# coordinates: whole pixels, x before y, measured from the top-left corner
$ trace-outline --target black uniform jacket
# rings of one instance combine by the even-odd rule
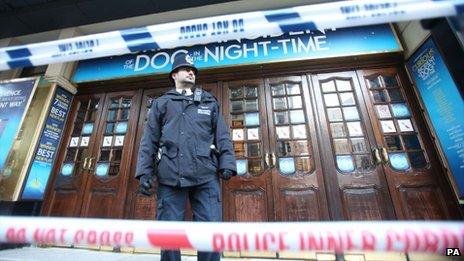
[[[229,133],[228,128],[220,111],[218,101],[209,93],[203,90],[201,102],[193,102],[193,96],[184,96],[174,89],[154,100],[148,115],[138,154],[138,159],[136,171],[136,178],[147,173],[156,175],[160,183],[165,185],[186,187],[202,184],[217,177],[218,170],[229,169],[236,172],[236,165],[233,146]],[[217,151],[212,150],[211,145],[215,145]],[[158,162],[158,152],[160,157]]]

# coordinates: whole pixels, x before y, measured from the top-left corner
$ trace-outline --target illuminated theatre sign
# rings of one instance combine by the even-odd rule
[[[173,58],[179,52],[189,53],[195,61],[195,65],[200,69],[238,66],[243,65],[314,59],[334,57],[339,57],[388,52],[398,52],[402,50],[389,24],[372,26],[299,32],[274,36],[262,37],[254,39],[247,39],[227,41],[166,50],[156,50],[117,56],[80,61],[72,81],[77,83],[158,74],[164,74],[170,71]]]

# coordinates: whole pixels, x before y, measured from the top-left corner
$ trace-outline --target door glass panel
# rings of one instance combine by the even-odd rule
[[[272,92],[272,96],[279,96],[287,94],[285,92],[285,87],[282,83],[281,85],[276,85],[271,87]]]
[[[321,87],[323,92],[326,93],[331,92],[335,92],[336,90],[334,81],[327,81],[329,82],[325,82],[321,83]]]
[[[112,100],[111,103],[110,108],[113,109],[118,108],[120,104],[120,101],[118,100]]]
[[[388,105],[376,105],[375,107],[377,114],[378,118],[391,118],[391,115],[390,110]]]
[[[361,123],[359,122],[348,122],[345,124],[347,124],[349,135],[350,137],[363,136],[363,132],[362,130]]]
[[[343,120],[341,110],[340,108],[328,108],[327,110],[328,118],[330,122],[341,121]],[[346,118],[346,113],[345,116]]]
[[[108,115],[107,120],[110,121],[115,121],[117,117],[117,110],[110,110],[109,112],[108,110]]]
[[[260,139],[259,134],[259,129],[257,128],[251,128],[253,129],[248,129],[247,132],[247,139],[250,140],[258,140]]]
[[[346,129],[345,128],[344,123],[334,123],[330,124],[331,127],[332,137],[336,138],[341,137],[346,137],[347,135]]]
[[[325,94],[324,97],[325,103],[327,107],[339,106],[338,94]]]
[[[279,170],[281,174],[286,175],[290,175],[295,173],[295,165],[294,158],[279,158]]]
[[[389,89],[388,92],[390,99],[393,102],[397,102],[404,101],[404,99],[400,89]]]
[[[237,175],[242,176],[246,174],[247,172],[247,160],[245,159],[240,159],[236,161],[237,169]]]
[[[368,171],[372,169],[373,163],[371,157],[370,157],[367,155],[355,155],[354,157],[356,165],[357,168],[362,172]]]
[[[123,98],[122,101],[122,108],[129,108],[131,107],[131,103],[132,103],[131,99]]]
[[[370,96],[376,110],[376,116],[379,120],[380,126],[384,136],[385,147],[387,148],[391,167],[398,171],[404,171],[410,168],[422,168],[426,167],[428,163],[423,149],[421,145],[420,138],[415,127],[410,108],[402,92],[400,83],[397,79],[397,75],[376,75],[374,79],[382,79],[383,84],[374,90],[370,89],[371,94]],[[372,80],[371,75],[365,79],[368,86]]]
[[[249,127],[252,126],[259,126],[259,113],[245,113],[245,126]]]
[[[109,175],[110,165],[109,163],[102,163],[98,162],[96,166],[95,175],[99,177],[107,177]]]
[[[108,161],[110,160],[110,156],[111,150],[109,149],[102,149],[101,151],[100,160],[104,161]]]
[[[230,98],[233,99],[242,98],[243,96],[243,90],[242,88],[238,88],[236,89],[231,89],[230,92]]]
[[[305,139],[304,141],[298,140],[300,141],[293,141],[294,152],[294,156],[303,155],[307,155],[309,154],[308,143]]]
[[[297,84],[288,83],[287,85],[286,83],[287,90],[287,94],[290,95],[296,95],[300,94],[300,86],[301,85]]]
[[[61,171],[60,169],[60,174],[63,176],[71,176],[73,174],[74,170],[74,168],[75,164],[73,163],[64,163],[62,166]]]
[[[385,87],[397,87],[398,85],[397,81],[395,77],[395,76],[384,75],[383,78],[385,85]]]
[[[396,132],[396,128],[393,121],[391,120],[387,121],[380,121],[382,129],[384,133],[392,133]]]
[[[251,100],[245,100],[245,107],[247,111],[258,111],[258,101],[255,99]]]
[[[82,134],[85,135],[90,135],[93,131],[94,123],[85,123],[83,126],[82,130]]]
[[[290,120],[292,124],[303,123],[305,123],[304,112],[303,110],[293,110],[295,111],[290,111]]]
[[[128,130],[128,121],[130,118],[130,112],[132,101],[130,97],[119,97],[110,99],[110,107],[108,110],[104,128],[105,130],[105,136],[101,139],[100,149],[97,162],[95,168],[95,175],[100,178],[106,178],[118,175],[122,157],[122,153],[124,146],[125,135]]]
[[[399,170],[402,171],[409,169],[409,164],[405,153],[389,153],[389,157],[390,163],[393,169]]]
[[[368,152],[366,142],[364,138],[352,138],[351,141],[353,149],[353,152],[361,153],[363,152]]]
[[[414,131],[411,120],[407,119],[403,120],[399,120],[397,121],[399,126],[400,131],[403,132],[410,132]]]
[[[258,87],[251,85],[241,85],[237,86],[230,86],[228,90],[230,103],[232,108],[229,116],[230,120],[231,134],[236,158],[237,174],[240,176],[258,176],[262,174],[264,170],[263,152],[261,131],[260,115],[265,115],[260,112],[259,96]],[[279,119],[286,120],[283,114]]]
[[[290,109],[298,109],[302,108],[302,101],[300,96],[291,96],[293,97],[288,97],[288,105]]]
[[[113,123],[108,123],[106,127],[105,134],[111,134],[113,133],[115,124]]]
[[[333,149],[335,162],[338,169],[342,174],[353,174],[353,172],[365,172],[372,171],[373,167],[373,163],[372,156],[370,152],[370,147],[365,136],[364,126],[362,120],[359,110],[359,106],[355,98],[355,90],[352,79],[339,79],[335,78],[325,83],[336,82],[336,90],[330,89],[332,93],[324,94],[325,108],[328,121],[328,125],[331,136],[331,144]],[[380,82],[377,78],[372,84],[373,88],[380,88]],[[323,93],[324,93],[324,83],[320,83],[320,87]]]
[[[281,111],[279,112],[274,112],[274,117],[275,123],[276,125],[287,124],[289,123],[288,112],[289,111]]]
[[[238,141],[234,141],[234,146],[235,156],[238,157],[246,157],[245,150],[245,143],[243,142]]]
[[[352,93],[341,93],[340,96],[340,100],[342,105],[345,106],[351,105],[355,105],[355,102],[354,97]]]
[[[279,98],[273,98],[273,103],[274,107],[273,105],[274,110],[282,110],[287,109],[286,97],[285,99],[285,97],[281,97]]]
[[[406,149],[411,150],[416,150],[421,149],[420,143],[418,138],[417,135],[413,134],[414,135],[402,135],[403,139]]]
[[[399,118],[410,117],[411,115],[407,106],[403,103],[399,103],[397,104],[392,104],[392,108],[393,114],[395,117],[395,118]]]
[[[278,156],[288,156],[292,155],[292,149],[291,142],[289,141],[280,141],[278,142],[277,143],[277,148]]]
[[[231,104],[232,108],[232,112],[239,112],[243,111],[243,101],[239,100],[241,101],[232,101]]]
[[[248,162],[249,163],[248,166],[250,174],[254,176],[257,176],[261,174],[263,170],[263,167],[261,159],[249,159]]]
[[[312,162],[310,158],[308,157],[297,157],[296,160],[296,167],[297,171],[304,172],[309,172],[311,169],[312,171],[312,165],[311,167]]]
[[[256,87],[245,87],[245,97],[250,98],[254,98],[258,96],[258,92]],[[238,90],[242,90],[240,89],[235,89]],[[240,97],[236,97],[236,98],[240,98],[241,96]]]
[[[423,153],[422,151],[417,151],[419,152],[408,152],[408,156],[410,161],[413,168],[422,168],[426,167],[427,163]]]
[[[351,91],[352,88],[351,83],[349,80],[336,80],[336,83],[338,92],[349,91]]]
[[[90,138],[96,130],[95,124],[96,116],[91,116],[97,114],[98,105],[100,101],[100,98],[87,98],[87,99],[79,101],[76,118],[72,128],[73,128],[69,144],[66,150],[65,158],[60,171],[60,175],[69,176],[77,175],[82,169],[85,158],[90,156],[90,152],[88,147],[90,142]]]
[[[287,126],[283,126],[285,127],[276,127],[277,138],[280,139],[289,139],[290,137],[290,128]]]
[[[115,128],[114,132],[119,134],[123,134],[127,132],[128,124],[128,122],[118,122],[115,124]]]
[[[232,140],[236,141],[240,141],[244,140],[245,136],[244,138],[244,129],[233,129],[232,132]]]
[[[384,136],[385,140],[388,150],[393,151],[403,150],[402,145],[399,136],[395,135],[387,135],[389,136]]]
[[[351,153],[351,150],[349,144],[348,139],[334,139],[334,144],[336,153],[339,154],[347,154]]]
[[[129,119],[129,115],[130,111],[129,109],[125,109],[120,111],[120,115],[119,119],[122,120],[127,120]]]
[[[272,113],[275,124],[274,129],[275,137],[270,137],[275,139],[277,158],[276,166],[280,174],[284,176],[296,175],[298,172],[302,175],[309,175],[308,172],[312,170],[313,165],[311,156],[312,152],[307,123],[307,117],[306,112],[303,108],[304,98],[301,83],[289,82],[285,82],[269,86],[271,91],[271,99],[273,102]],[[286,92],[276,90],[286,89]],[[284,126],[278,126],[281,124],[287,124]],[[338,98],[335,93],[335,97],[338,101]],[[286,100],[287,104],[283,104]]]
[[[305,139],[307,138],[306,129],[306,125],[296,125],[292,126],[293,135],[293,139]]]
[[[360,120],[359,114],[357,108],[357,107],[353,106],[355,107],[345,107],[343,108],[343,112],[346,121],[356,120]]]
[[[75,158],[77,154],[77,148],[70,147],[70,149],[69,147],[65,156],[65,162],[74,161],[75,161]]]
[[[336,158],[337,166],[341,173],[347,173],[352,172],[355,170],[354,165],[352,158],[352,156],[336,156]]]
[[[378,103],[386,102],[388,101],[387,98],[387,94],[386,96],[385,91],[381,90],[379,91],[371,91],[372,96],[375,102]]]
[[[368,79],[367,80],[367,84],[370,89],[380,88],[381,87],[380,78],[378,77],[374,77],[376,78]]]
[[[231,125],[232,128],[240,128],[244,127],[244,114],[238,114],[234,115],[231,115],[232,124]]]

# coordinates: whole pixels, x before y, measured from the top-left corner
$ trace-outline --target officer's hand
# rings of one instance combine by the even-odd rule
[[[150,174],[144,174],[144,175],[140,177],[139,191],[144,195],[146,196],[150,196],[153,195],[153,191],[152,189],[154,185],[155,181],[155,176],[154,176]]]
[[[224,180],[229,180],[234,174],[235,173],[231,170],[227,169],[221,169],[219,175],[220,173],[220,178]]]

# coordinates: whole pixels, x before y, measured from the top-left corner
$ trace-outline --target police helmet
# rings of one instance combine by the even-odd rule
[[[173,62],[171,71],[169,75],[169,78],[172,82],[172,74],[182,67],[187,67],[192,68],[196,76],[198,73],[198,71],[193,62],[193,58],[187,54],[183,53],[178,53],[174,58],[174,62]]]

